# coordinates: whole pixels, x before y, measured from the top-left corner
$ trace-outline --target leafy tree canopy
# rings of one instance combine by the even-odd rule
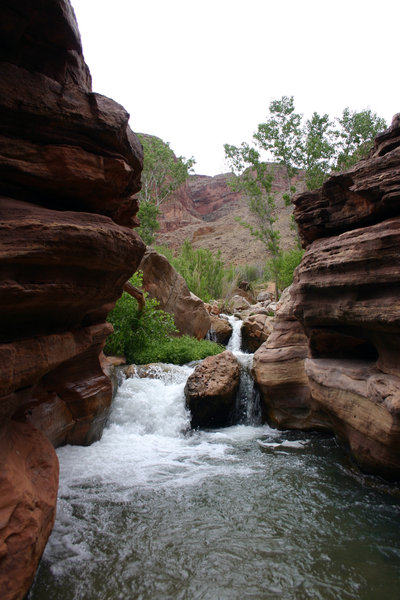
[[[331,171],[343,170],[354,164],[368,153],[372,146],[376,135],[387,127],[385,120],[369,109],[358,111],[352,111],[348,108],[344,109],[341,116],[332,121],[328,114],[319,115],[316,111],[304,124],[303,115],[295,111],[294,97],[283,96],[281,99],[272,101],[269,106],[269,114],[265,122],[258,125],[257,130],[253,135],[252,145],[242,144],[241,149],[245,147],[247,156],[253,151],[264,152],[262,160],[271,160],[285,167],[288,179],[286,199],[290,200],[295,190],[293,178],[302,169],[305,173],[307,189],[314,189],[321,185]],[[234,173],[238,175],[243,162],[232,160],[234,147],[225,145],[226,156]]]
[[[369,109],[358,112],[352,111],[348,107],[343,110],[342,116],[337,119],[339,125],[339,129],[336,133],[338,151],[336,161],[335,170],[343,170],[350,167],[367,155],[373,144],[373,140],[376,135],[387,127],[385,120]]]
[[[254,224],[238,219],[241,225],[249,230],[252,236],[258,239],[266,246],[266,250],[272,255],[272,265],[277,297],[279,292],[278,275],[278,259],[280,255],[279,231],[275,227],[276,218],[274,213],[275,205],[274,195],[272,194],[273,170],[266,162],[261,161],[259,151],[244,142],[239,148],[225,143],[225,153],[228,161],[235,175],[232,181],[232,188],[244,192],[250,210],[254,218]]]
[[[144,163],[141,178],[142,188],[138,196],[139,202],[139,209],[138,214],[141,224],[139,228],[139,233],[146,244],[151,244],[159,227],[158,219],[160,212],[159,206],[186,180],[190,171],[195,163],[193,158],[176,157],[169,144],[157,137],[138,133],[138,138],[142,144],[144,152]]]
[[[243,226],[249,229],[250,233],[264,243],[271,258],[269,269],[275,282],[277,296],[281,285],[282,255],[274,212],[275,202],[272,190],[275,165],[280,164],[286,169],[287,185],[283,198],[289,205],[296,190],[296,178],[301,169],[305,174],[305,181],[308,189],[314,189],[321,186],[331,171],[347,168],[367,154],[377,133],[386,127],[385,121],[369,110],[354,112],[346,108],[341,117],[332,122],[327,114],[319,115],[316,111],[303,125],[303,116],[295,111],[294,98],[285,96],[280,99],[272,101],[269,106],[269,115],[264,123],[259,124],[250,144],[244,142],[238,147],[227,144],[224,147],[227,161],[234,175],[232,187],[245,193],[254,223],[240,221]],[[272,163],[265,162],[272,157]]]
[[[292,182],[292,178],[296,174],[298,165],[301,164],[303,151],[301,123],[302,115],[295,112],[294,102],[294,98],[284,96],[279,100],[275,100],[271,102],[269,108],[270,116],[265,123],[259,124],[257,131],[253,137],[260,148],[270,152],[274,158],[274,160],[285,167],[288,180],[287,200],[290,200],[294,192]]]

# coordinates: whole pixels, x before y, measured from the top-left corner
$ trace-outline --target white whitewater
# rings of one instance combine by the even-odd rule
[[[247,406],[240,415],[243,424],[212,431],[189,431],[190,416],[185,407],[184,385],[193,368],[160,365],[154,367],[151,379],[130,378],[123,381],[115,398],[109,422],[100,441],[89,447],[68,446],[57,450],[60,462],[60,486],[56,523],[28,600],[196,600],[255,598],[297,600],[302,597],[329,600],[336,598],[395,598],[399,582],[400,530],[396,501],[387,500],[383,493],[364,489],[362,481],[349,472],[334,439],[316,439],[300,432],[292,435],[252,424]],[[238,358],[251,365],[251,356],[241,352],[236,329],[240,325],[233,320],[235,334],[231,348]]]
[[[193,372],[193,368],[185,366],[159,365],[154,368],[151,378],[127,378],[121,385],[114,401],[111,417],[100,441],[87,448],[77,447],[61,448],[58,452],[66,476],[62,485],[70,485],[70,475],[75,485],[78,480],[98,479],[105,484],[117,485],[120,490],[137,485],[144,486],[183,485],[220,472],[219,458],[229,462],[230,447],[225,441],[232,437],[245,435],[242,430],[233,428],[227,433],[216,432],[190,433],[190,414],[185,407],[184,388],[188,376]],[[246,429],[246,435],[255,436],[255,431]]]
[[[90,536],[96,503],[113,502],[130,502],[138,492],[168,490],[200,485],[203,480],[224,476],[247,477],[257,465],[241,464],[234,452],[232,444],[250,441],[269,433],[275,435],[269,427],[246,427],[240,425],[222,430],[199,432],[190,432],[190,415],[185,407],[184,388],[187,379],[194,369],[187,366],[155,365],[148,378],[133,377],[125,379],[120,386],[114,401],[110,418],[101,440],[88,447],[66,446],[58,450],[60,465],[60,483],[57,521],[45,553],[45,560],[49,560],[51,573],[55,576],[65,575],[83,562],[93,560],[93,551],[87,541]],[[102,526],[104,536],[108,525],[106,521]],[[75,506],[81,506],[76,515]]]
[[[220,315],[228,320],[232,328],[232,334],[227,347],[236,357],[241,367],[241,374],[240,385],[237,396],[236,417],[235,422],[252,425],[257,425],[261,423],[260,404],[260,400],[259,395],[255,387],[251,371],[253,360],[253,354],[243,352],[241,348],[242,344],[242,336],[241,332],[243,321],[232,315]]]

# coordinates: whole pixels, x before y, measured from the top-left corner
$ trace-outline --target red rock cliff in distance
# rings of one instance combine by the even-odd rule
[[[138,265],[145,247],[133,230],[137,208],[133,195],[138,191],[142,164],[142,148],[128,126],[128,115],[122,107],[110,99],[92,92],[90,75],[83,58],[79,33],[73,10],[68,0],[43,0],[39,3],[26,0],[2,0],[0,6],[0,340],[0,587],[2,600],[23,598],[30,584],[54,520],[58,472],[57,459],[52,446],[67,443],[89,444],[100,436],[111,402],[111,383],[100,368],[99,355],[111,327],[104,321],[110,308],[122,292],[123,285]]]
[[[245,196],[240,192],[233,190],[230,185],[232,174],[227,173],[212,177],[201,175],[189,175],[188,180],[161,205],[160,230],[157,236],[157,244],[166,245],[175,250],[181,247],[187,237],[195,248],[205,248],[215,252],[220,251],[222,258],[226,265],[259,264],[265,260],[265,246],[250,234],[249,230],[238,224],[237,218],[252,223],[254,218],[249,209]],[[273,188],[275,195],[277,225],[280,231],[282,247],[286,250],[296,245],[295,236],[291,226],[292,207],[287,207],[281,196],[286,190],[287,183],[285,171],[281,166],[275,164]],[[304,177],[299,173],[296,185],[299,192],[304,189]]]

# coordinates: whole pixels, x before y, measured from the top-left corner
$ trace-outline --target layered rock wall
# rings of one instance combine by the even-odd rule
[[[254,218],[242,193],[233,190],[230,183],[233,174],[227,173],[212,177],[201,175],[189,175],[188,180],[161,205],[160,231],[157,236],[157,244],[164,245],[177,250],[181,247],[185,239],[189,239],[195,248],[203,248],[220,253],[225,265],[259,264],[265,249],[260,241],[251,236],[250,232],[239,223],[237,219],[252,223]],[[291,226],[292,207],[287,207],[281,197],[287,186],[287,178],[285,168],[275,164],[273,187],[276,199],[276,217],[281,236],[281,244],[284,249],[294,248],[295,236]],[[300,172],[296,185],[299,191],[304,188],[304,178]]]
[[[105,321],[107,313],[121,294],[124,283],[138,266],[145,247],[133,230],[137,205],[134,195],[138,190],[143,156],[140,144],[128,126],[129,114],[114,101],[92,92],[90,75],[82,54],[80,37],[73,10],[68,0],[43,0],[39,4],[21,0],[0,2],[0,296],[0,587],[3,600],[21,598],[25,596],[54,520],[58,472],[57,459],[51,444],[75,443],[87,444],[100,437],[111,404],[111,382],[101,369],[99,355],[111,328]]]
[[[284,293],[278,305],[272,331],[268,338],[254,354],[253,365],[253,375],[260,391],[261,405],[263,419],[278,428],[309,429],[329,429],[329,421],[313,400],[307,376],[305,372],[305,361],[309,355],[308,341],[301,323],[295,319],[293,312],[293,300],[290,287]]]
[[[291,374],[293,350],[283,362],[273,359],[271,344],[281,326],[289,332],[293,318],[307,339],[307,351],[301,355],[305,365],[300,370],[295,391],[288,390],[286,404],[291,402],[302,389],[307,397],[305,414],[312,409],[348,446],[354,458],[363,469],[393,479],[400,478],[400,203],[400,119],[397,115],[389,129],[377,137],[369,157],[346,172],[330,177],[320,190],[304,193],[295,199],[295,215],[306,252],[296,274],[289,319],[278,319],[276,332],[268,341],[269,349],[264,349],[264,361],[270,365],[260,372],[259,377],[270,413],[277,408],[267,399],[272,390],[271,365]],[[274,396],[281,414],[285,402]],[[278,351],[284,353],[286,341],[281,343]]]

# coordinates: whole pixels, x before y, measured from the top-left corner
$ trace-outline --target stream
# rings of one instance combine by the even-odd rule
[[[68,446],[58,449],[60,480],[57,519],[28,600],[237,600],[241,599],[320,600],[388,600],[400,598],[400,490],[356,470],[333,437],[324,434],[278,431],[259,423],[257,398],[247,377],[238,396],[238,425],[213,431],[189,431],[190,416],[185,408],[183,388],[193,368],[186,366],[160,365],[153,368],[153,378],[131,378],[123,381],[114,401],[111,416],[101,440],[89,447]],[[245,369],[250,369],[252,356],[240,352],[240,331],[236,322],[231,348]]]

